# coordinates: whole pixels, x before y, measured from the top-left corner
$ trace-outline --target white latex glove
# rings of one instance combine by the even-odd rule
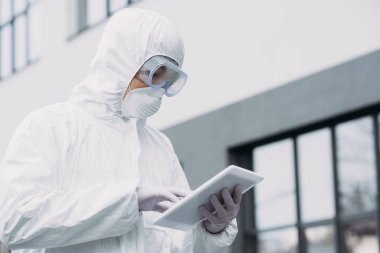
[[[140,211],[152,211],[163,212],[170,208],[174,204],[184,197],[190,192],[188,190],[172,187],[156,187],[144,186],[142,187],[138,187],[136,191],[137,191],[139,208]]]
[[[207,219],[203,221],[204,228],[211,233],[218,233],[225,229],[229,224],[237,215],[239,210],[242,196],[242,191],[240,185],[234,187],[233,197],[229,192],[227,188],[223,188],[220,193],[223,199],[224,205],[221,203],[216,194],[212,194],[209,199],[212,205],[215,209],[214,213],[210,212],[204,205],[199,206],[199,212]]]

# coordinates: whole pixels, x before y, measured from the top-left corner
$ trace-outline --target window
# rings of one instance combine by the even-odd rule
[[[332,225],[322,225],[324,226],[319,226],[308,228],[305,231],[307,250],[308,253],[334,253],[336,252],[335,243],[335,233],[334,229]]]
[[[283,229],[261,233],[259,234],[258,239],[258,244],[259,252],[272,253],[298,253],[298,247],[297,230],[294,228],[286,228],[288,229]]]
[[[375,221],[365,221],[363,222],[356,222],[345,226],[344,230],[345,248],[348,253],[378,253],[379,251],[377,232],[377,225]]]
[[[346,114],[340,118],[330,120],[326,123],[316,122],[315,127],[310,126],[273,137],[267,140],[260,140],[259,145],[250,144],[239,150],[252,149],[252,159],[248,158],[242,160],[244,164],[249,164],[252,160],[252,169],[264,176],[265,180],[254,189],[254,201],[249,210],[248,214],[253,214],[253,228],[247,225],[247,237],[253,238],[255,251],[259,253],[282,253],[286,252],[311,253],[379,253],[379,226],[378,221],[380,214],[378,198],[380,171],[380,120],[379,109],[374,113],[372,108],[370,112],[356,113],[352,116]]]
[[[99,22],[103,20],[107,17],[107,6],[106,1],[102,0],[88,0],[90,1],[86,1],[87,5],[87,24],[85,25],[91,26],[95,25]]]
[[[331,134],[328,128],[302,135],[298,138],[298,151],[300,182],[301,208],[302,213],[301,217],[303,222],[309,222],[333,218],[335,214],[334,201],[333,178],[331,142]],[[324,199],[322,206],[319,199]]]
[[[89,28],[97,25],[101,23],[114,13],[120,9],[128,6],[134,2],[139,0],[69,0],[69,19],[71,22],[69,26],[69,39],[75,37],[76,35]],[[72,17],[72,13],[74,13],[75,17]]]
[[[374,141],[374,131],[371,117],[363,118],[344,123],[337,126],[337,152],[340,204],[341,211],[343,215],[349,215],[372,211],[376,210],[377,202],[376,177]]]
[[[259,184],[256,189],[256,203],[257,209],[256,213],[257,227],[260,230],[288,225],[294,225],[296,222],[295,195],[294,170],[293,151],[292,141],[288,139],[260,147],[256,148],[254,151],[255,171],[261,174],[265,177],[265,183]]]
[[[39,44],[41,25],[39,21],[40,15],[39,5],[37,1],[27,0],[0,0],[0,53],[1,57],[0,62],[0,80],[5,79],[30,64],[39,57]]]

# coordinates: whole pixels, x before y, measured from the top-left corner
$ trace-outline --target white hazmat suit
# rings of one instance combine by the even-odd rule
[[[137,185],[158,186],[169,186],[189,189],[189,185],[170,141],[164,134],[148,125],[145,119],[124,118],[121,112],[121,104],[125,90],[137,71],[147,59],[155,55],[163,55],[172,58],[182,67],[184,52],[182,39],[173,24],[163,16],[151,11],[133,8],[119,10],[110,18],[105,28],[96,53],[91,63],[89,74],[80,84],[75,87],[66,102],[53,104],[31,112],[21,123],[13,135],[0,167],[0,240],[15,253],[85,253],[198,252],[220,252],[221,248],[231,244],[238,232],[235,218],[223,232],[214,235],[207,232],[201,223],[188,232],[179,231],[151,225],[158,212],[139,212],[136,189]]]

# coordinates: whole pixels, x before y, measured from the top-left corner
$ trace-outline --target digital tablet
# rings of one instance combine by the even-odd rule
[[[234,186],[238,184],[241,185],[243,194],[263,180],[263,177],[254,172],[248,170],[234,165],[230,165],[222,171],[190,193],[180,201],[164,212],[152,224],[160,226],[186,231],[198,224],[201,221],[205,218],[198,212],[198,206],[204,205],[211,211],[215,210],[209,202],[209,196],[215,193],[219,194],[220,190],[227,186],[231,194],[232,193]]]

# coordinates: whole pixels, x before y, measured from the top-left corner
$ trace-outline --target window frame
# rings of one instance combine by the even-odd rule
[[[71,41],[79,36],[83,33],[104,23],[108,18],[114,14],[117,10],[112,11],[111,8],[111,1],[113,0],[102,0],[106,2],[105,16],[98,21],[93,24],[88,25],[88,19],[87,21],[88,13],[88,7],[87,2],[90,0],[75,0],[74,6],[75,10],[71,13],[75,13],[76,17],[76,22],[74,31],[69,31],[67,41]],[[129,7],[137,1],[135,0],[125,0],[126,4],[122,7],[119,9]]]
[[[3,47],[2,32],[7,26],[9,26],[11,35],[9,36],[10,44],[10,72],[5,76],[3,76],[3,66],[0,61],[0,82],[6,80],[10,78],[17,73],[25,69],[33,63],[40,59],[37,57],[33,59],[31,56],[30,47],[31,40],[30,35],[30,12],[34,5],[39,4],[39,0],[25,0],[25,8],[20,12],[16,13],[15,6],[15,2],[12,0],[10,2],[10,7],[9,11],[11,12],[10,19],[3,23],[0,23],[0,55],[1,57],[2,47]],[[25,39],[22,43],[24,44],[25,56],[25,60],[24,64],[20,67],[16,66],[16,31],[15,27],[16,21],[24,17],[25,17],[25,35],[24,33]]]

